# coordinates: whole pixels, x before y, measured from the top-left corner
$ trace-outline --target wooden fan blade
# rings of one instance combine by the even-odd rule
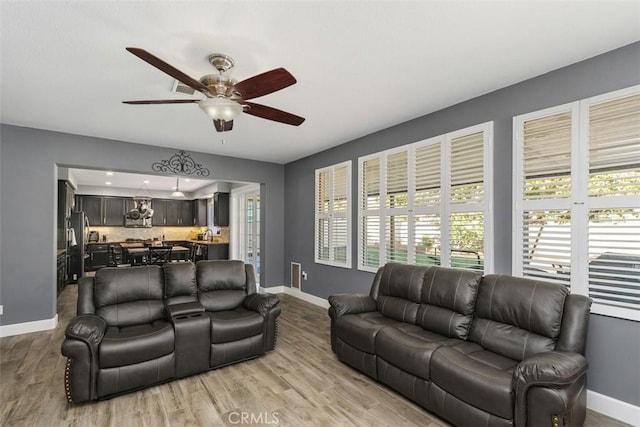
[[[192,103],[196,103],[200,101],[196,99],[169,99],[167,100],[146,100],[126,101],[122,101],[123,103],[128,104],[136,105],[149,104],[175,104]]]
[[[233,120],[228,121],[212,119],[215,127],[218,132],[224,132],[229,131],[233,129]]]
[[[235,84],[233,91],[240,93],[242,99],[251,99],[263,96],[285,88],[296,83],[296,79],[286,70],[283,68],[278,68],[252,77]]]
[[[295,126],[298,126],[304,122],[305,118],[271,107],[250,102],[243,102],[243,104],[249,106],[250,108],[244,111],[245,113],[270,120]]]
[[[150,53],[142,49],[133,47],[128,47],[125,49],[146,62],[197,91],[208,94],[209,92],[207,87],[199,81],[194,79],[176,68]]]

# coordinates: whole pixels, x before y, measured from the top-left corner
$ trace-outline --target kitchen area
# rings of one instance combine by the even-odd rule
[[[139,188],[137,182],[129,190],[104,186],[78,185],[77,178],[58,180],[57,250],[56,255],[58,295],[66,284],[76,284],[80,278],[104,267],[123,267],[170,262],[229,259],[230,227],[230,185],[208,185],[201,191],[194,191],[190,194],[184,191],[186,182],[182,183],[182,192],[179,179],[173,178],[176,185],[169,188],[174,192],[150,190],[150,180],[146,178]]]

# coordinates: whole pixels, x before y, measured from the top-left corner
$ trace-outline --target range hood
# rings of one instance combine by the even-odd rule
[[[133,199],[137,206],[125,214],[125,227],[144,228],[152,227],[152,222],[153,210],[150,206],[151,198],[143,197],[134,197]]]

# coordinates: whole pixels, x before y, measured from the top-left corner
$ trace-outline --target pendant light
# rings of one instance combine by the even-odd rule
[[[176,186],[175,191],[171,193],[170,197],[175,198],[185,198],[185,197],[184,193],[179,190],[179,178],[177,178],[176,181]]]

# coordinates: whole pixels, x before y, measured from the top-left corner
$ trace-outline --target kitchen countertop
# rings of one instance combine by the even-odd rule
[[[188,239],[187,242],[198,244],[208,245],[225,244],[229,244],[228,242],[218,241],[210,241],[202,240]]]

